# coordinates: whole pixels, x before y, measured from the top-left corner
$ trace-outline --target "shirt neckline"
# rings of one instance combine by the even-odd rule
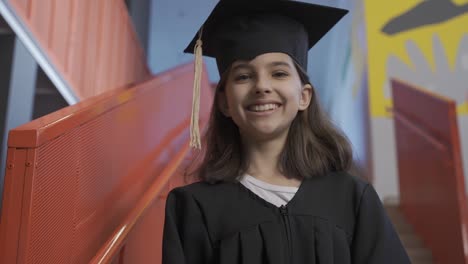
[[[263,181],[252,176],[248,174],[244,174],[240,181],[244,180],[260,188],[271,191],[276,192],[295,193],[298,191],[299,187],[286,186],[273,184]]]
[[[281,208],[271,203],[258,195],[245,186],[239,181],[237,181],[238,188],[249,194],[251,198],[258,201],[264,205],[265,206],[274,209],[279,212],[280,209]],[[306,178],[302,180],[301,184],[295,194],[289,202],[282,206],[284,208],[289,208],[300,198],[296,198],[302,195],[303,190],[305,187],[307,180]]]

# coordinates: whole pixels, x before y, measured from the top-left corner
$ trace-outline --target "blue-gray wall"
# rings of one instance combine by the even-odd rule
[[[154,73],[158,73],[184,63],[190,62],[194,57],[190,54],[184,54],[183,51],[195,35],[199,28],[216,4],[217,0],[179,0],[175,1],[169,0],[153,0],[151,7],[148,55],[149,63],[151,69]],[[208,68],[210,79],[215,82],[219,78],[214,60],[210,59],[205,59]]]

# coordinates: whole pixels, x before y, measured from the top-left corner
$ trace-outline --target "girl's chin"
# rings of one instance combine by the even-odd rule
[[[249,132],[243,133],[243,134],[249,138],[251,138],[257,140],[257,141],[272,140],[279,138],[283,138],[282,137],[286,132],[287,134],[287,129],[283,129],[276,127],[252,127],[252,128],[247,131]]]

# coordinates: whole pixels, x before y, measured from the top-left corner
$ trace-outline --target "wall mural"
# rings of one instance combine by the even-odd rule
[[[389,78],[397,78],[422,87],[455,100],[457,104],[458,114],[468,115],[468,1],[432,0],[422,1],[418,0],[378,1],[366,0],[366,18],[368,27],[369,75],[370,99],[370,109],[372,117],[389,117],[388,108],[392,106]]]

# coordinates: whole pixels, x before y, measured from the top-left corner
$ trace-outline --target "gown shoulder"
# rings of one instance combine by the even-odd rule
[[[288,263],[338,263],[342,264],[361,263],[381,264],[392,263],[410,263],[407,255],[393,227],[388,218],[377,194],[369,183],[345,172],[334,172],[323,176],[304,180],[292,200],[282,210],[262,199],[239,183],[220,183],[214,184],[199,182],[173,189],[169,194],[166,206],[166,216],[163,245],[163,263],[269,263],[273,264]]]

